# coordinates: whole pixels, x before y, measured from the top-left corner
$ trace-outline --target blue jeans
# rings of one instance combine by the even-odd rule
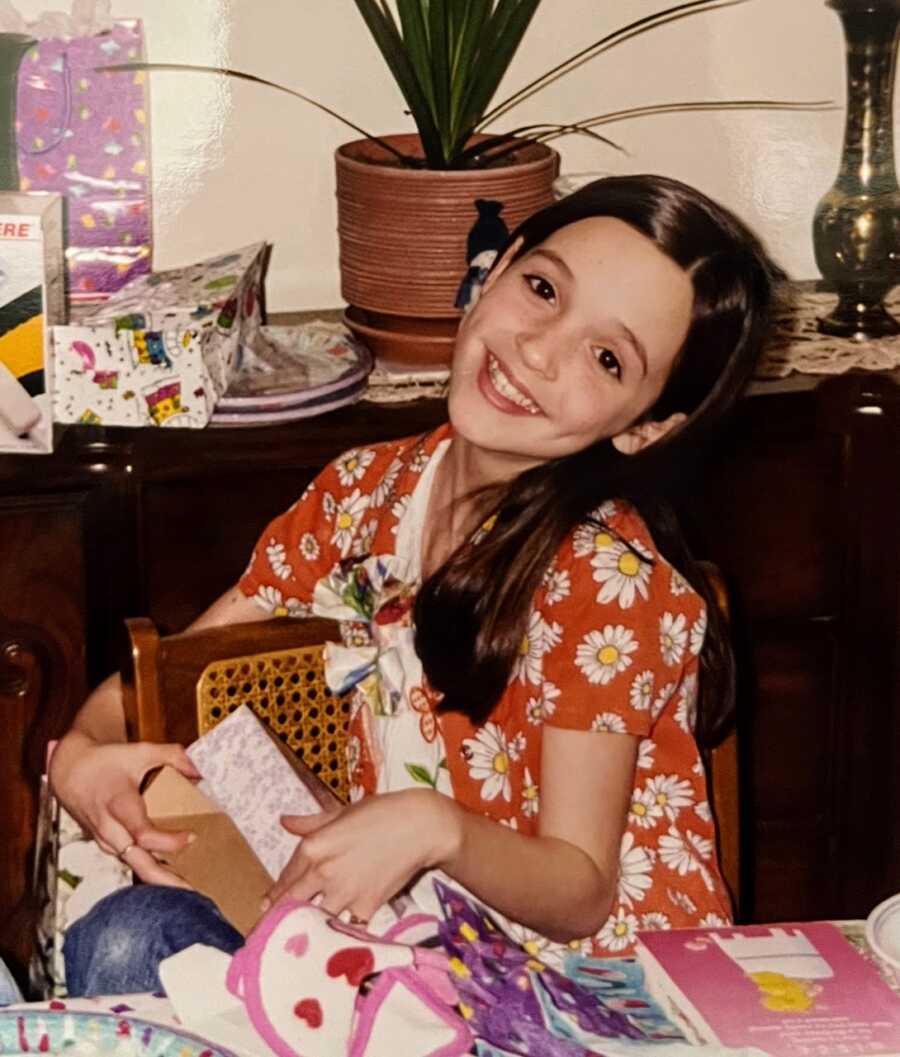
[[[137,885],[116,891],[103,899],[67,930],[63,948],[68,993],[73,996],[82,996],[161,991],[158,968],[163,959],[198,942],[233,954],[245,940],[223,917],[214,903],[198,893],[166,886]]]
[[[16,983],[3,961],[0,958],[0,1006],[4,1006],[10,1004],[23,1001],[23,997],[20,992]]]

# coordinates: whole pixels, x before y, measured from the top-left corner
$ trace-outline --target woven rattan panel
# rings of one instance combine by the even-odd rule
[[[349,800],[349,791],[345,751],[350,700],[349,694],[340,697],[332,693],[325,684],[322,646],[310,646],[213,662],[202,673],[197,685],[198,732],[202,735],[240,705],[247,704],[285,744],[291,748],[343,801]]]

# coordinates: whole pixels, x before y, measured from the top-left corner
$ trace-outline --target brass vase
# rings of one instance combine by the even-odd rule
[[[846,43],[847,79],[847,106],[843,153],[836,183],[818,204],[813,225],[814,250],[819,269],[840,296],[834,312],[819,320],[819,329],[824,333],[862,340],[900,333],[900,325],[884,308],[883,298],[900,280],[900,195],[895,168],[893,134],[893,99],[900,10],[900,0],[825,0],[841,19]]]
[[[26,35],[14,33],[0,33],[0,190],[19,190],[19,175],[17,161],[17,148],[15,122],[16,112],[17,77],[20,62],[35,41]]]

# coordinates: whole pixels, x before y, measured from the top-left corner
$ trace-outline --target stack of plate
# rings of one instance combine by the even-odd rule
[[[241,365],[227,391],[219,401],[211,418],[211,425],[233,427],[266,425],[293,421],[321,414],[356,402],[364,394],[374,359],[368,349],[338,326],[318,321],[297,326],[262,326],[251,347],[244,347]]]

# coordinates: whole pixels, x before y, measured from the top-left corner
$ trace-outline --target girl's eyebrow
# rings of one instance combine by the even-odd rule
[[[618,320],[618,324],[625,336],[627,341],[631,344],[640,363],[642,368],[642,376],[646,377],[648,370],[648,362],[645,348],[643,344],[637,337],[631,329],[622,322]]]
[[[563,271],[569,279],[574,280],[574,276],[571,270],[563,258],[555,252],[553,250],[539,246],[532,250],[528,257],[533,257],[539,255],[545,257]]]

